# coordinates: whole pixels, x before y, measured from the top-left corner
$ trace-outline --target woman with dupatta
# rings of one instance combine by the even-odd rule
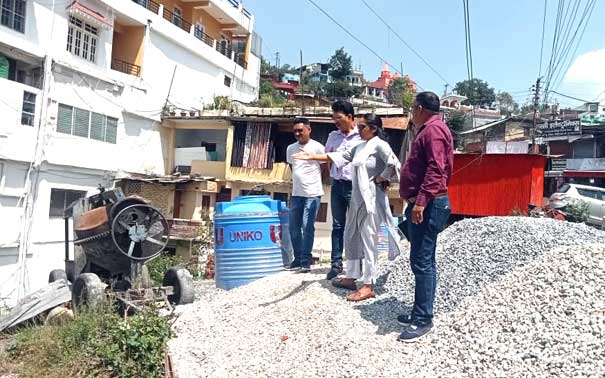
[[[295,159],[329,161],[339,167],[352,164],[352,196],[346,219],[344,244],[345,248],[345,277],[332,280],[333,286],[355,291],[346,298],[350,301],[360,301],[375,297],[373,286],[377,278],[378,238],[382,223],[386,224],[389,249],[389,259],[393,259],[399,255],[399,236],[390,210],[387,192],[388,184],[399,181],[400,162],[387,142],[380,117],[374,114],[366,114],[358,125],[359,133],[364,142],[356,146],[351,150],[321,154],[312,154],[304,152],[293,155]],[[364,284],[357,290],[356,282],[359,278]]]

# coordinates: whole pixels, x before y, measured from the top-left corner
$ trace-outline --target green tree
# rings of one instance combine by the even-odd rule
[[[273,73],[274,67],[272,66],[271,65],[269,61],[265,59],[261,55],[261,66],[260,73],[264,75]]]
[[[271,81],[266,79],[261,79],[259,87],[259,99],[256,105],[263,107],[278,107],[283,105],[287,98],[279,92],[275,90],[273,86]]]
[[[518,111],[519,107],[519,104],[515,102],[512,96],[508,92],[502,91],[504,92],[500,92],[496,95],[496,99],[500,105],[501,114],[510,115]]]
[[[446,123],[450,129],[456,133],[463,131],[466,122],[468,118],[467,114],[463,112],[457,111],[453,111],[448,113]]]
[[[389,85],[388,92],[388,99],[390,103],[400,106],[405,109],[409,109],[412,105],[414,100],[414,90],[404,78],[401,77],[396,79]]]
[[[332,98],[349,98],[355,96],[359,96],[361,93],[361,88],[352,86],[346,81],[341,80],[339,81],[333,81],[329,83],[325,83],[324,88],[325,95]]]
[[[330,66],[329,73],[333,81],[344,81],[348,75],[350,75],[352,68],[352,59],[350,55],[345,52],[344,47],[341,47],[335,51],[334,55],[330,59],[329,64]]]
[[[464,130],[464,126],[468,119],[468,115],[463,112],[458,111],[448,112],[447,116],[446,123],[451,130],[453,135],[455,146],[457,148],[463,148],[463,140],[462,136],[458,135],[458,133]]]
[[[490,88],[487,82],[480,79],[475,78],[471,80],[464,80],[455,84],[454,91],[460,95],[467,97],[463,104],[468,105],[468,104],[475,105],[491,105],[496,99],[494,88]]]

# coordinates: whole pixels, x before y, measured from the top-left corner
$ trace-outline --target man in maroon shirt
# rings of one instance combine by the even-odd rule
[[[411,246],[410,253],[410,264],[415,277],[415,290],[414,305],[411,314],[400,315],[397,320],[406,327],[398,338],[402,341],[414,341],[425,335],[432,329],[433,307],[436,285],[436,269],[435,256],[437,237],[447,223],[451,210],[448,195],[448,186],[452,173],[454,144],[450,130],[441,119],[439,112],[440,101],[438,96],[431,92],[423,92],[416,95],[412,113],[412,121],[417,130],[417,134],[412,144],[410,154],[401,170],[400,187],[400,196],[407,204],[406,214],[408,234]]]

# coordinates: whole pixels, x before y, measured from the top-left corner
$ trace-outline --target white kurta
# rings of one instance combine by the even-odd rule
[[[345,226],[344,239],[346,266],[346,274],[348,278],[363,278],[363,282],[369,284],[374,283],[376,276],[376,262],[378,254],[377,242],[379,228],[385,223],[388,231],[389,251],[389,258],[393,259],[399,255],[399,236],[390,209],[387,193],[374,180],[377,176],[381,176],[391,182],[399,182],[400,163],[387,142],[375,137],[358,145],[351,150],[340,153],[329,153],[330,159],[337,165],[352,164],[352,195]],[[363,275],[361,268],[363,258]]]

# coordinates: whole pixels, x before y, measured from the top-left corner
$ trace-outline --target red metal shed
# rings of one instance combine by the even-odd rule
[[[504,216],[509,215],[516,210],[527,211],[529,205],[542,207],[544,180],[544,170],[547,156],[527,154],[455,154],[454,159],[453,175],[449,187],[449,193],[453,214],[475,216]]]

